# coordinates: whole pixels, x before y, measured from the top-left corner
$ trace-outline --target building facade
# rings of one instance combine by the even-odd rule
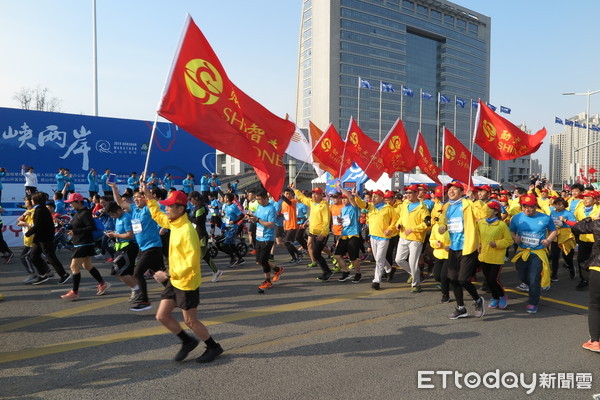
[[[444,124],[465,144],[469,143],[476,111],[472,106],[472,100],[489,100],[490,62],[490,37],[491,21],[489,17],[444,0],[304,0],[301,24],[296,119],[297,123],[304,128],[311,121],[324,131],[331,121],[344,137],[351,117],[355,118],[365,133],[378,142],[384,137],[397,119],[402,118],[410,139],[414,140],[419,129],[423,134],[435,160],[441,153],[441,134]],[[475,148],[475,155],[483,161],[482,151]],[[488,157],[486,169],[491,170],[492,164]],[[362,89],[358,80],[363,79]]]

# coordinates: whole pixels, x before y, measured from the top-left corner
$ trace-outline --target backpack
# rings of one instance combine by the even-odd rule
[[[101,240],[104,234],[105,228],[104,224],[102,222],[99,218],[94,218],[95,228],[92,232],[92,237],[94,241],[95,242]]]

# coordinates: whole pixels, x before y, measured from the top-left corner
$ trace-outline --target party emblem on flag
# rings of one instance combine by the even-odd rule
[[[488,141],[491,141],[495,140],[496,136],[496,131],[494,125],[489,122],[488,120],[484,120],[483,123],[483,130],[485,134],[488,139]]]
[[[201,59],[193,59],[186,64],[185,69],[185,80],[189,93],[200,103],[206,105],[210,105],[217,102],[223,90],[223,80],[218,70],[210,63]]]
[[[456,155],[456,151],[452,146],[448,145],[445,148],[445,154],[446,158],[450,161],[454,160],[454,159]]]
[[[328,152],[330,151],[332,146],[331,141],[329,138],[324,138],[321,143],[321,146],[324,151]]]
[[[401,139],[397,136],[393,136],[390,140],[388,144],[388,145],[392,152],[396,152],[401,148],[402,142],[401,144]]]
[[[351,132],[350,137],[350,141],[355,145],[357,145],[358,141],[358,136],[356,132]]]

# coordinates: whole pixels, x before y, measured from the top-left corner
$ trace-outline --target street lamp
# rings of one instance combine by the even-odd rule
[[[585,148],[584,166],[585,174],[586,179],[587,177],[587,171],[589,168],[588,162],[589,152],[589,127],[590,123],[589,119],[590,111],[590,97],[595,94],[600,93],[600,90],[590,91],[588,90],[587,92],[583,93],[567,92],[569,93],[562,93],[562,95],[583,95],[587,96],[586,122],[586,137],[585,146],[580,148]],[[573,146],[573,152],[574,176],[574,183],[575,183],[577,175],[575,155],[575,146]]]

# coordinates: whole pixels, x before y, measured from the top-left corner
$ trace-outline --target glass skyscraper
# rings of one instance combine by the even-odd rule
[[[464,144],[468,144],[476,111],[472,106],[472,100],[489,100],[490,54],[490,18],[455,4],[442,0],[304,0],[301,25],[296,120],[300,126],[307,127],[310,120],[323,130],[332,122],[344,138],[351,115],[358,120],[363,131],[377,141],[385,136],[401,113],[409,138],[413,141],[420,127],[434,158],[441,146],[436,143],[445,124]],[[381,82],[388,84],[387,91],[381,91]],[[482,161],[482,151],[475,151]],[[359,79],[366,81],[360,89]],[[438,103],[440,93],[445,100]]]

